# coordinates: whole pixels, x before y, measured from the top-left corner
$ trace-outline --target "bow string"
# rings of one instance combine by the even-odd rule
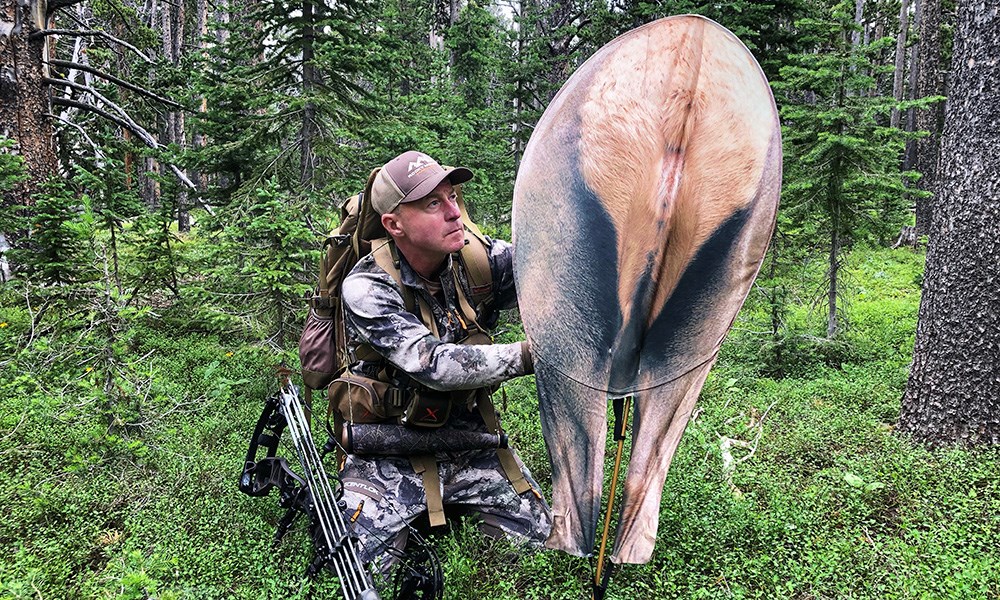
[[[300,515],[308,516],[308,529],[314,548],[314,556],[305,573],[314,579],[324,570],[331,572],[339,581],[344,600],[381,600],[375,580],[388,589],[392,600],[417,599],[440,599],[443,594],[443,579],[439,561],[431,545],[410,526],[410,548],[405,552],[395,549],[376,531],[365,531],[371,538],[379,541],[394,563],[393,572],[383,569],[374,574],[360,558],[358,536],[353,527],[359,522],[345,518],[346,504],[342,499],[343,489],[339,474],[328,475],[322,459],[340,443],[331,439],[321,452],[316,448],[309,425],[309,412],[300,399],[298,389],[290,380],[291,372],[283,366],[279,368],[280,389],[267,399],[253,431],[239,483],[242,492],[255,497],[268,496],[273,488],[279,491],[279,506],[287,511],[279,521],[274,543],[278,544]],[[295,470],[284,457],[278,455],[281,437],[287,431],[300,471]]]

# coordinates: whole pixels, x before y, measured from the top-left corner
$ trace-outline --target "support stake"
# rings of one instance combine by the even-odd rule
[[[620,468],[626,434],[632,398],[631,396],[624,398],[614,398],[613,407],[615,420],[614,431],[614,439],[617,443],[616,455],[614,465],[608,503],[604,520],[604,524],[594,577],[592,595],[592,600],[603,600],[613,568],[613,564],[608,564],[605,569],[605,555],[611,519],[614,507]]]

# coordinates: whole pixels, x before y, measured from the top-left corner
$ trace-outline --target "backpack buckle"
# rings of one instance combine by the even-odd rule
[[[390,385],[386,391],[384,399],[388,405],[398,409],[403,407],[406,402],[406,394],[404,390],[394,385]]]
[[[330,296],[318,295],[320,294],[312,296],[310,300],[310,304],[312,308],[317,309],[329,309],[333,308]]]

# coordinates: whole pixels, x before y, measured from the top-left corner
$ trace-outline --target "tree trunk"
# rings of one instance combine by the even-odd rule
[[[995,84],[1000,78],[1000,13],[995,4],[986,9],[970,0],[960,0],[951,92],[947,105],[939,174],[938,204],[933,216],[911,373],[902,402],[899,429],[925,444],[936,445],[955,443],[966,445],[1000,442],[1000,201],[1000,155],[994,146],[1000,137],[1000,92]]]
[[[923,0],[915,0],[913,27],[917,33],[918,42],[911,45],[909,55],[908,82],[908,98],[912,100],[919,98],[917,91],[918,56],[919,46],[919,37],[922,15]],[[903,170],[912,170],[915,163],[915,140],[907,140],[905,147],[903,166]],[[907,132],[914,132],[916,123],[915,108],[909,108],[906,113],[906,120],[904,128]]]
[[[888,77],[877,70],[873,67],[869,74],[873,77],[874,85],[870,95],[874,97],[890,95],[891,90],[887,90],[887,85]],[[883,19],[879,18],[873,26],[873,31],[870,42],[884,38],[885,28],[885,24]],[[883,50],[875,62],[878,64],[887,64],[888,57],[883,58],[882,54],[887,53],[887,50]]]
[[[831,234],[828,261],[828,268],[829,286],[827,292],[828,311],[827,334],[827,339],[833,340],[839,329],[837,306],[840,262],[839,258],[844,230],[842,223],[844,176],[843,156],[838,152],[831,158],[830,175],[827,190],[827,201],[829,209]],[[840,74],[836,102],[837,107],[844,107],[846,98],[846,81],[847,75],[846,68],[842,66]],[[842,120],[837,127],[837,135],[843,136],[845,132],[845,126]],[[846,45],[846,36],[843,41]]]
[[[861,42],[861,32],[865,29],[863,20],[864,10],[864,0],[855,0],[855,12],[854,21],[860,27],[852,33],[852,48],[857,48]]]
[[[837,200],[832,202],[832,220],[831,235],[828,259],[828,266],[829,284],[827,294],[828,307],[827,338],[833,340],[839,328],[837,313],[838,282],[839,268],[839,251],[841,243],[840,237],[839,200],[839,189],[836,193]]]
[[[197,0],[196,7],[197,14],[196,23],[198,34],[197,46],[200,58],[204,60],[207,56],[205,43],[208,33],[208,0]],[[200,171],[194,171],[189,174],[196,187],[195,193],[202,196],[208,187],[205,177]],[[192,133],[192,145],[195,150],[203,150],[207,143],[207,138],[201,130],[196,128]],[[207,100],[206,96],[200,96],[198,111],[204,116],[207,112]]]
[[[46,3],[41,0],[22,2],[18,0],[0,0],[0,136],[9,138],[17,142],[13,150],[24,159],[28,177],[6,192],[0,203],[0,211],[9,211],[11,206],[28,206],[33,204],[32,194],[38,192],[42,183],[49,178],[58,175],[58,163],[50,118],[49,87],[44,81],[46,73],[42,58],[48,55],[47,36],[29,39],[30,33],[45,28]],[[8,243],[15,248],[21,247],[27,233],[23,231],[7,231],[6,235]]]
[[[319,74],[314,63],[315,19],[313,0],[307,0],[302,3],[303,38],[302,55],[302,93],[306,101],[303,108],[303,112],[300,144],[300,182],[304,189],[314,188],[316,168],[316,159],[314,145],[318,132],[316,120],[316,106],[311,99],[318,81]]]
[[[169,3],[162,8],[162,41],[164,57],[175,67],[179,66],[183,53],[184,29],[185,22],[184,5],[183,1]],[[179,148],[183,148],[185,144],[185,117],[183,112],[176,110],[167,111],[163,138],[166,144],[172,144]],[[178,222],[179,231],[185,232],[190,230],[188,191],[185,186],[179,186],[175,192],[174,209]]]
[[[526,94],[524,77],[517,75],[513,103],[513,120],[511,130],[515,173],[519,168],[520,163],[526,144],[527,136],[522,133],[524,126],[523,120],[524,106],[524,98]],[[519,59],[524,56],[527,33],[524,26],[525,20],[525,13],[530,5],[530,0],[516,0],[516,13],[515,20],[518,24],[516,32],[516,45],[515,56]]]
[[[945,94],[941,70],[941,7],[940,0],[921,0],[921,6],[917,68],[917,85],[916,98]],[[929,131],[928,136],[915,142],[913,168],[924,176],[916,183],[919,189],[934,193],[940,144],[940,135],[943,124],[944,104],[939,104],[929,108],[915,111],[915,131]],[[934,196],[916,199],[916,227],[918,236],[927,234],[930,229]]]
[[[229,24],[231,20],[230,7],[230,0],[217,0],[214,4],[214,9],[213,13],[215,18],[218,22],[218,26],[215,31],[216,42],[221,45],[227,42],[229,37]]]
[[[909,25],[908,20],[908,0],[902,0],[899,16],[899,32],[897,38],[895,57],[895,67],[893,81],[893,98],[899,103],[903,98],[903,86],[905,67],[905,48]],[[899,127],[900,117],[900,112],[898,108],[893,108],[890,115],[890,127],[895,128]]]
[[[548,81],[544,96],[544,106],[538,108],[543,109],[554,97],[562,85],[572,73],[572,49],[580,34],[580,29],[574,21],[575,5],[569,0],[543,0],[541,18],[538,22],[538,35],[547,42],[548,54],[545,58],[548,66],[543,71],[542,76]]]
[[[149,211],[159,211],[160,203],[160,186],[155,176],[159,173],[159,166],[158,161],[151,157],[144,157],[138,177],[140,190],[144,203]],[[146,0],[144,12],[148,19],[148,26],[155,31],[158,23],[162,26],[168,21],[161,15],[161,11],[165,10],[160,4],[159,0]]]
[[[139,177],[141,182],[140,190],[145,204],[150,211],[155,211],[159,209],[160,203],[160,187],[158,179],[156,177],[159,173],[159,164],[153,157],[144,157],[142,162],[143,168],[142,172]]]

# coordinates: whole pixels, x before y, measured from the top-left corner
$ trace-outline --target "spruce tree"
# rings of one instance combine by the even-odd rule
[[[838,305],[843,250],[856,241],[885,241],[906,219],[910,192],[904,184],[917,174],[903,171],[900,160],[908,134],[887,125],[890,112],[897,104],[891,97],[874,94],[875,78],[893,68],[876,63],[876,57],[895,42],[891,37],[853,45],[852,34],[856,29],[852,3],[842,1],[824,14],[798,21],[796,26],[803,41],[814,45],[816,51],[790,56],[790,64],[780,70],[782,81],[773,85],[779,92],[785,151],[785,182],[782,204],[790,225],[801,233],[805,244],[824,238],[827,261],[827,339],[833,339],[842,327]]]
[[[40,193],[35,194],[30,223],[31,234],[27,241],[27,249],[16,252],[17,263],[24,266],[29,278],[43,286],[68,289],[59,290],[56,295],[71,296],[80,291],[80,286],[96,279],[92,241],[94,233],[94,218],[89,197],[76,191],[71,183],[54,178],[44,184]]]
[[[208,285],[212,292],[240,298],[233,308],[240,316],[261,324],[280,349],[294,330],[307,296],[315,282],[315,266],[319,260],[318,253],[307,251],[315,237],[313,232],[307,227],[303,215],[304,201],[293,201],[280,189],[273,178],[250,193],[241,205],[230,212],[231,217],[222,230],[210,262],[205,268],[212,278]]]

